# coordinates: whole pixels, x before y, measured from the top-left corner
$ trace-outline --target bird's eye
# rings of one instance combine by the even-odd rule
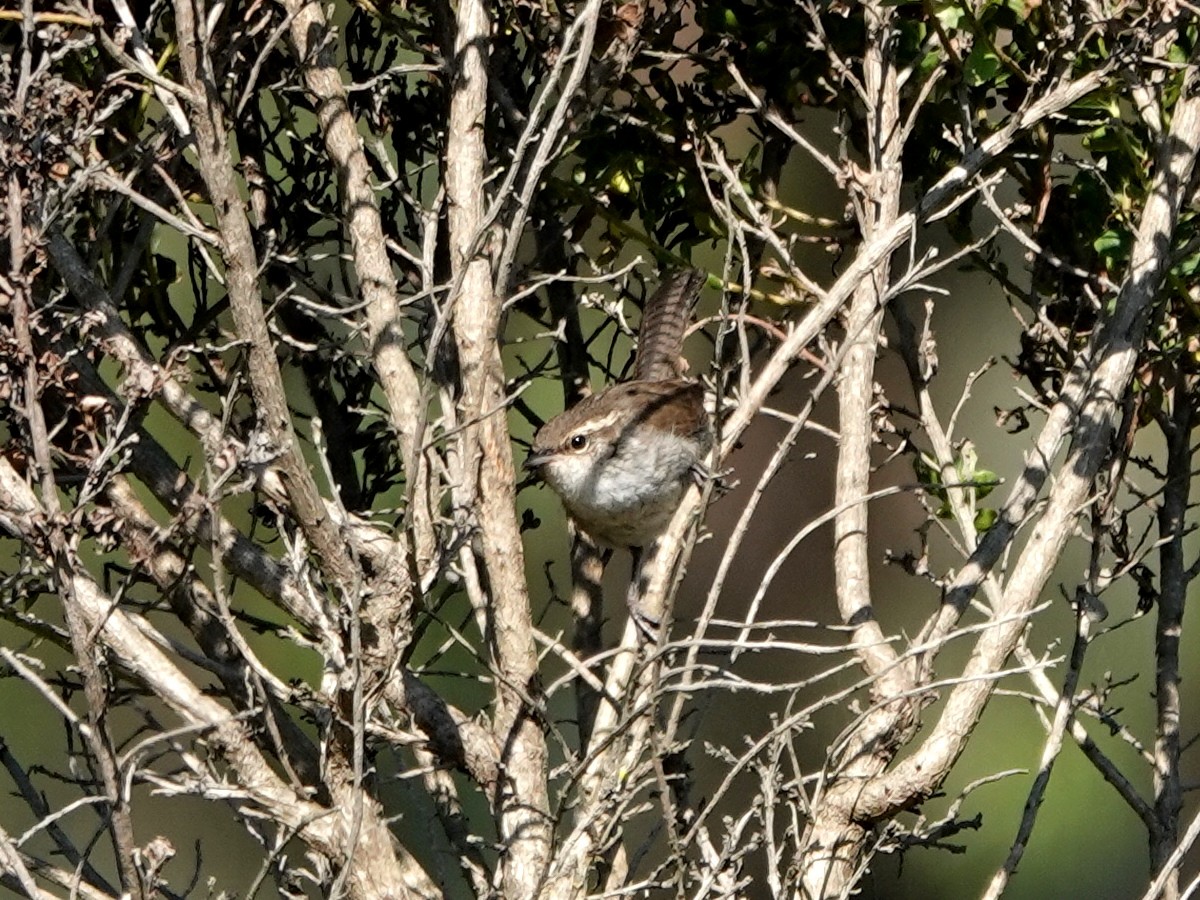
[[[571,449],[575,451],[581,451],[587,447],[588,441],[587,435],[583,434],[576,434],[570,438],[569,444]]]

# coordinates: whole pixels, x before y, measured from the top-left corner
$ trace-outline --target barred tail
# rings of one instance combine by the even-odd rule
[[[669,380],[682,377],[681,358],[683,338],[706,277],[704,273],[694,269],[680,269],[668,273],[657,290],[646,303],[640,327],[634,374],[635,380]]]

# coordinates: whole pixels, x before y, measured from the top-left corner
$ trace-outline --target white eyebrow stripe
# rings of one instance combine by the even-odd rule
[[[622,416],[621,410],[615,410],[601,419],[592,420],[581,423],[580,427],[572,431],[572,435],[585,434],[590,434],[604,429],[616,423]]]

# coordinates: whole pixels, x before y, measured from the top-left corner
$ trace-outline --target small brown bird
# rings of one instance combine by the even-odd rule
[[[584,400],[547,423],[537,433],[524,467],[536,470],[562,500],[569,514],[592,538],[610,547],[641,549],[650,545],[669,523],[690,480],[703,474],[703,462],[713,442],[701,384],[682,377],[681,353],[684,334],[706,276],[695,270],[679,270],[669,274],[644,308],[633,381],[612,386]]]

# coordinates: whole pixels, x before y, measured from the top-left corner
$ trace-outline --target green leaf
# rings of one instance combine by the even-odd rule
[[[938,487],[941,483],[941,479],[940,474],[936,467],[923,456],[914,457],[913,462],[914,472],[919,483],[928,487]]]
[[[1109,229],[1104,232],[1093,241],[1093,248],[1099,253],[1108,254],[1118,250],[1125,244],[1126,238],[1124,233]]]
[[[998,514],[996,510],[992,509],[979,509],[976,514],[973,523],[977,533],[982,533],[987,531],[995,524],[998,519]]]
[[[1177,268],[1178,274],[1185,277],[1195,274],[1200,267],[1200,254],[1192,254],[1181,261]]]
[[[937,11],[936,16],[943,29],[950,30],[957,29],[965,14],[959,3],[948,3],[946,4],[939,4],[942,8]]]
[[[1001,68],[1000,58],[982,41],[977,41],[964,64],[964,68],[968,84],[978,86],[994,79]]]
[[[994,472],[984,469],[980,469],[975,472],[972,481],[976,485],[975,494],[977,499],[983,499],[995,489],[1000,483],[999,477]]]
[[[615,170],[610,174],[609,181],[609,186],[618,193],[624,195],[631,193],[633,186],[626,172],[622,170]]]
[[[1123,149],[1126,145],[1120,134],[1117,133],[1117,129],[1106,126],[1103,126],[1092,132],[1085,140],[1086,147],[1093,153],[1103,153],[1117,151]]]

